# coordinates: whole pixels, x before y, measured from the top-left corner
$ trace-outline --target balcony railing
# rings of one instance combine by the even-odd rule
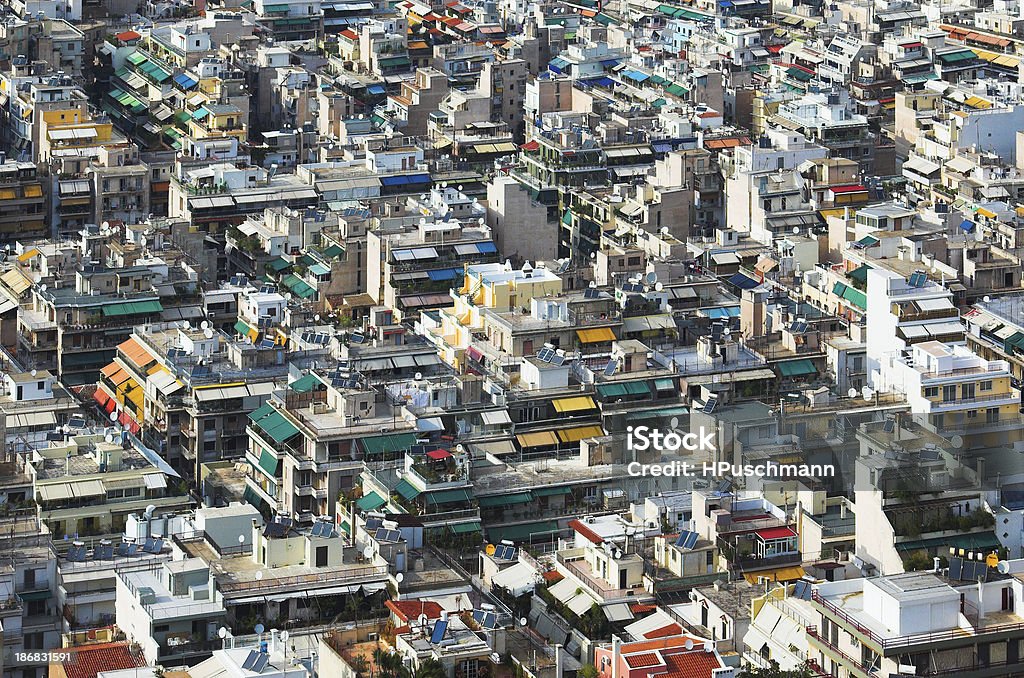
[[[842,662],[846,664],[862,674],[868,676],[875,676],[879,675],[875,667],[865,664],[842,651],[828,640],[819,634],[816,626],[809,626],[807,629],[807,635],[819,644],[828,648],[829,653],[840,658]]]
[[[218,587],[222,594],[228,597],[256,592],[313,589],[322,584],[364,583],[387,576],[388,566],[366,566],[327,571],[313,574],[279,578],[248,581],[218,581]]]

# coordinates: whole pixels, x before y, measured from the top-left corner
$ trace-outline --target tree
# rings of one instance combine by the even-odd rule
[[[776,661],[772,660],[769,667],[756,667],[749,665],[739,672],[736,678],[812,678],[814,674],[807,665],[797,669],[783,670]]]
[[[433,658],[429,658],[420,663],[414,674],[414,678],[448,678],[446,669],[442,663]]]
[[[595,678],[599,675],[597,670],[595,666],[591,664],[583,664],[577,672],[577,678]]]

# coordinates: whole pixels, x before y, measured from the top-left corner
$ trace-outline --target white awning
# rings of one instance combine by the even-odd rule
[[[519,562],[512,566],[502,570],[492,577],[492,585],[507,589],[514,598],[534,589],[537,575],[533,568],[525,563]]]
[[[930,335],[923,325],[906,325],[898,327],[906,339],[916,339],[926,337]]]
[[[490,411],[481,413],[482,422],[486,425],[497,425],[511,423],[511,419],[507,411],[508,410],[499,410],[495,411]]]
[[[568,578],[564,578],[548,588],[548,592],[557,600],[561,602],[566,603],[575,596],[578,586],[575,581]]]
[[[922,311],[937,311],[953,309],[955,307],[948,298],[942,297],[943,298],[917,300],[915,303]]]
[[[147,489],[163,489],[167,487],[166,479],[164,475],[160,473],[150,473],[143,476],[144,481]]]
[[[740,259],[736,254],[731,252],[722,252],[724,253],[712,254],[711,258],[715,265],[725,265],[740,264]]]
[[[911,171],[923,176],[927,176],[936,172],[940,169],[940,165],[919,157],[913,157],[903,164],[903,169]]]
[[[597,601],[589,594],[585,592],[581,592],[566,603],[566,607],[568,608],[578,616],[581,616],[591,609]]]
[[[962,333],[966,330],[960,322],[954,321],[947,321],[945,322],[932,323],[925,326],[930,334],[934,336]]]
[[[442,420],[438,417],[429,417],[427,418],[422,418],[417,420],[416,425],[416,430],[421,432],[438,431],[444,431]]]
[[[610,622],[620,622],[633,620],[634,616],[631,611],[628,603],[621,602],[610,604],[602,607],[602,611]]]
[[[184,385],[167,372],[159,371],[148,377],[148,379],[155,389],[164,394],[169,395],[183,388]]]
[[[74,496],[68,483],[56,483],[54,484],[39,485],[37,488],[38,495],[42,501],[57,501],[70,499]]]
[[[18,428],[48,427],[54,427],[56,424],[56,416],[54,412],[45,412],[29,413],[14,415],[8,415],[6,419],[6,425],[7,429]]]
[[[77,482],[71,484],[75,497],[87,497],[102,496],[107,494],[103,484],[100,480],[86,480]]]

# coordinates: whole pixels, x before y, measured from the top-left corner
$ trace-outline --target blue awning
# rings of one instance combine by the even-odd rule
[[[209,111],[205,107],[201,107],[191,114],[194,120],[201,120],[209,115]]]
[[[969,220],[965,220],[960,224],[960,228],[966,232],[971,232],[975,229],[975,223]]]
[[[639,71],[629,70],[622,73],[623,76],[637,82],[642,82],[650,78],[650,75]]]
[[[733,7],[733,3],[729,0],[720,0],[719,3],[720,7],[725,8]]]
[[[614,80],[606,76],[602,77],[585,80],[586,83],[592,86],[611,87],[614,85]]]
[[[723,307],[703,309],[700,311],[704,316],[713,319],[725,319],[739,316],[740,310],[739,306],[732,307]]]
[[[386,91],[385,87],[381,85],[371,85],[367,87],[368,93],[372,95],[380,95],[385,93]]]
[[[599,63],[604,67],[609,68],[613,68],[619,64],[619,60],[615,59],[610,59],[608,60],[603,60]]]
[[[186,74],[183,73],[173,77],[173,80],[184,89],[190,89],[194,87],[198,84],[198,81]]]
[[[496,245],[492,242],[483,242],[475,244],[479,253],[484,254],[494,253],[497,252]]]
[[[569,62],[559,57],[557,57],[550,62],[549,63],[548,68],[553,71],[557,73],[562,73],[565,68],[569,65]]]
[[[463,269],[447,268],[449,269],[433,270],[427,271],[429,278],[433,281],[437,281],[452,280],[458,278],[463,273]]]
[[[409,183],[407,176],[385,176],[380,178],[381,184],[383,186],[395,186],[404,185]]]
[[[759,282],[741,273],[737,273],[729,278],[729,282],[740,289],[746,290],[747,289],[753,289],[759,286]]]
[[[429,174],[417,174],[413,175],[406,176],[408,183],[413,184],[431,183],[431,178]]]
[[[656,153],[667,153],[672,151],[673,149],[672,145],[667,143],[654,143],[653,148]]]

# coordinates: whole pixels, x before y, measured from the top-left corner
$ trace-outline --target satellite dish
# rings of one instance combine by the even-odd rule
[[[263,578],[263,572],[258,570],[255,574],[255,579],[260,582]],[[257,631],[260,632],[262,631]]]
[[[656,272],[651,271],[645,275],[645,282],[649,285],[653,285],[657,282],[658,278]]]
[[[192,328],[190,321],[186,320],[183,323],[183,325],[184,329],[189,330]]]
[[[147,246],[148,242],[147,238],[143,235],[140,239],[139,243],[141,247],[145,248]]]
[[[203,332],[204,332],[204,337],[207,339],[212,339],[213,337],[213,330],[209,328],[205,328]]]
[[[692,650],[694,646],[693,640],[688,638],[685,642],[684,646],[686,650]]]
[[[520,617],[519,623],[520,625],[525,627],[527,625],[528,621],[526,617],[522,617],[521,619]]]
[[[397,583],[402,583],[404,580],[404,573],[400,572],[396,574],[395,579]]]
[[[116,411],[110,413],[109,418],[111,422],[116,422],[118,417]]]
[[[289,293],[286,293],[284,296],[287,301],[289,301],[292,299],[292,295],[289,291]]]
[[[45,283],[40,286],[40,291],[42,292],[46,292],[48,288],[47,289],[47,285]]]
[[[615,559],[620,559],[623,555],[621,550],[617,549],[614,553],[614,555]]]
[[[226,627],[222,626],[218,629],[218,636],[222,639],[226,638],[228,634],[228,631]]]
[[[858,392],[856,388],[851,387],[848,391],[848,397],[851,398],[856,398]]]
[[[37,371],[36,369],[32,369],[30,373],[32,377],[38,376],[37,375]]]
[[[108,444],[113,442],[114,438],[113,434],[108,432],[105,436],[105,440]]]
[[[259,623],[255,625],[254,629],[255,633],[260,634],[264,633],[265,629],[264,625],[260,623]]]
[[[206,329],[210,327],[210,325],[209,321],[205,320],[203,320],[200,325],[200,328],[205,330]]]
[[[875,392],[869,386],[864,386],[861,391],[862,395],[864,401],[868,402],[872,402],[875,396]]]
[[[321,316],[318,314],[317,313],[314,317],[314,321],[317,322],[318,322],[321,320]]]
[[[1007,561],[999,561],[996,567],[997,571],[1001,574],[1009,574],[1010,567]]]
[[[280,636],[281,641],[287,641],[290,635],[288,630],[285,630],[281,631]]]
[[[991,300],[990,296],[986,295],[983,298],[983,302],[985,303],[989,303]]]
[[[426,614],[421,614],[418,618],[418,622],[421,627],[427,626],[429,619]]]
[[[792,232],[794,235],[798,235],[800,232],[800,230],[799,226],[794,226],[792,230]]]
[[[950,441],[951,445],[956,448],[962,448],[964,444],[963,438],[959,435],[954,435]]]
[[[243,534],[239,534],[237,540],[239,544],[244,544],[245,540],[245,535]]]
[[[663,283],[659,282],[656,282],[654,287],[655,291],[661,292],[664,288]]]
[[[364,559],[368,560],[372,559],[374,553],[372,547],[368,545],[364,549],[362,553]]]
[[[714,647],[714,643],[711,641],[705,641],[703,645],[703,647],[704,651],[709,653],[713,651]]]
[[[591,289],[595,289],[597,288],[597,284],[596,281],[592,281],[588,284]]]

